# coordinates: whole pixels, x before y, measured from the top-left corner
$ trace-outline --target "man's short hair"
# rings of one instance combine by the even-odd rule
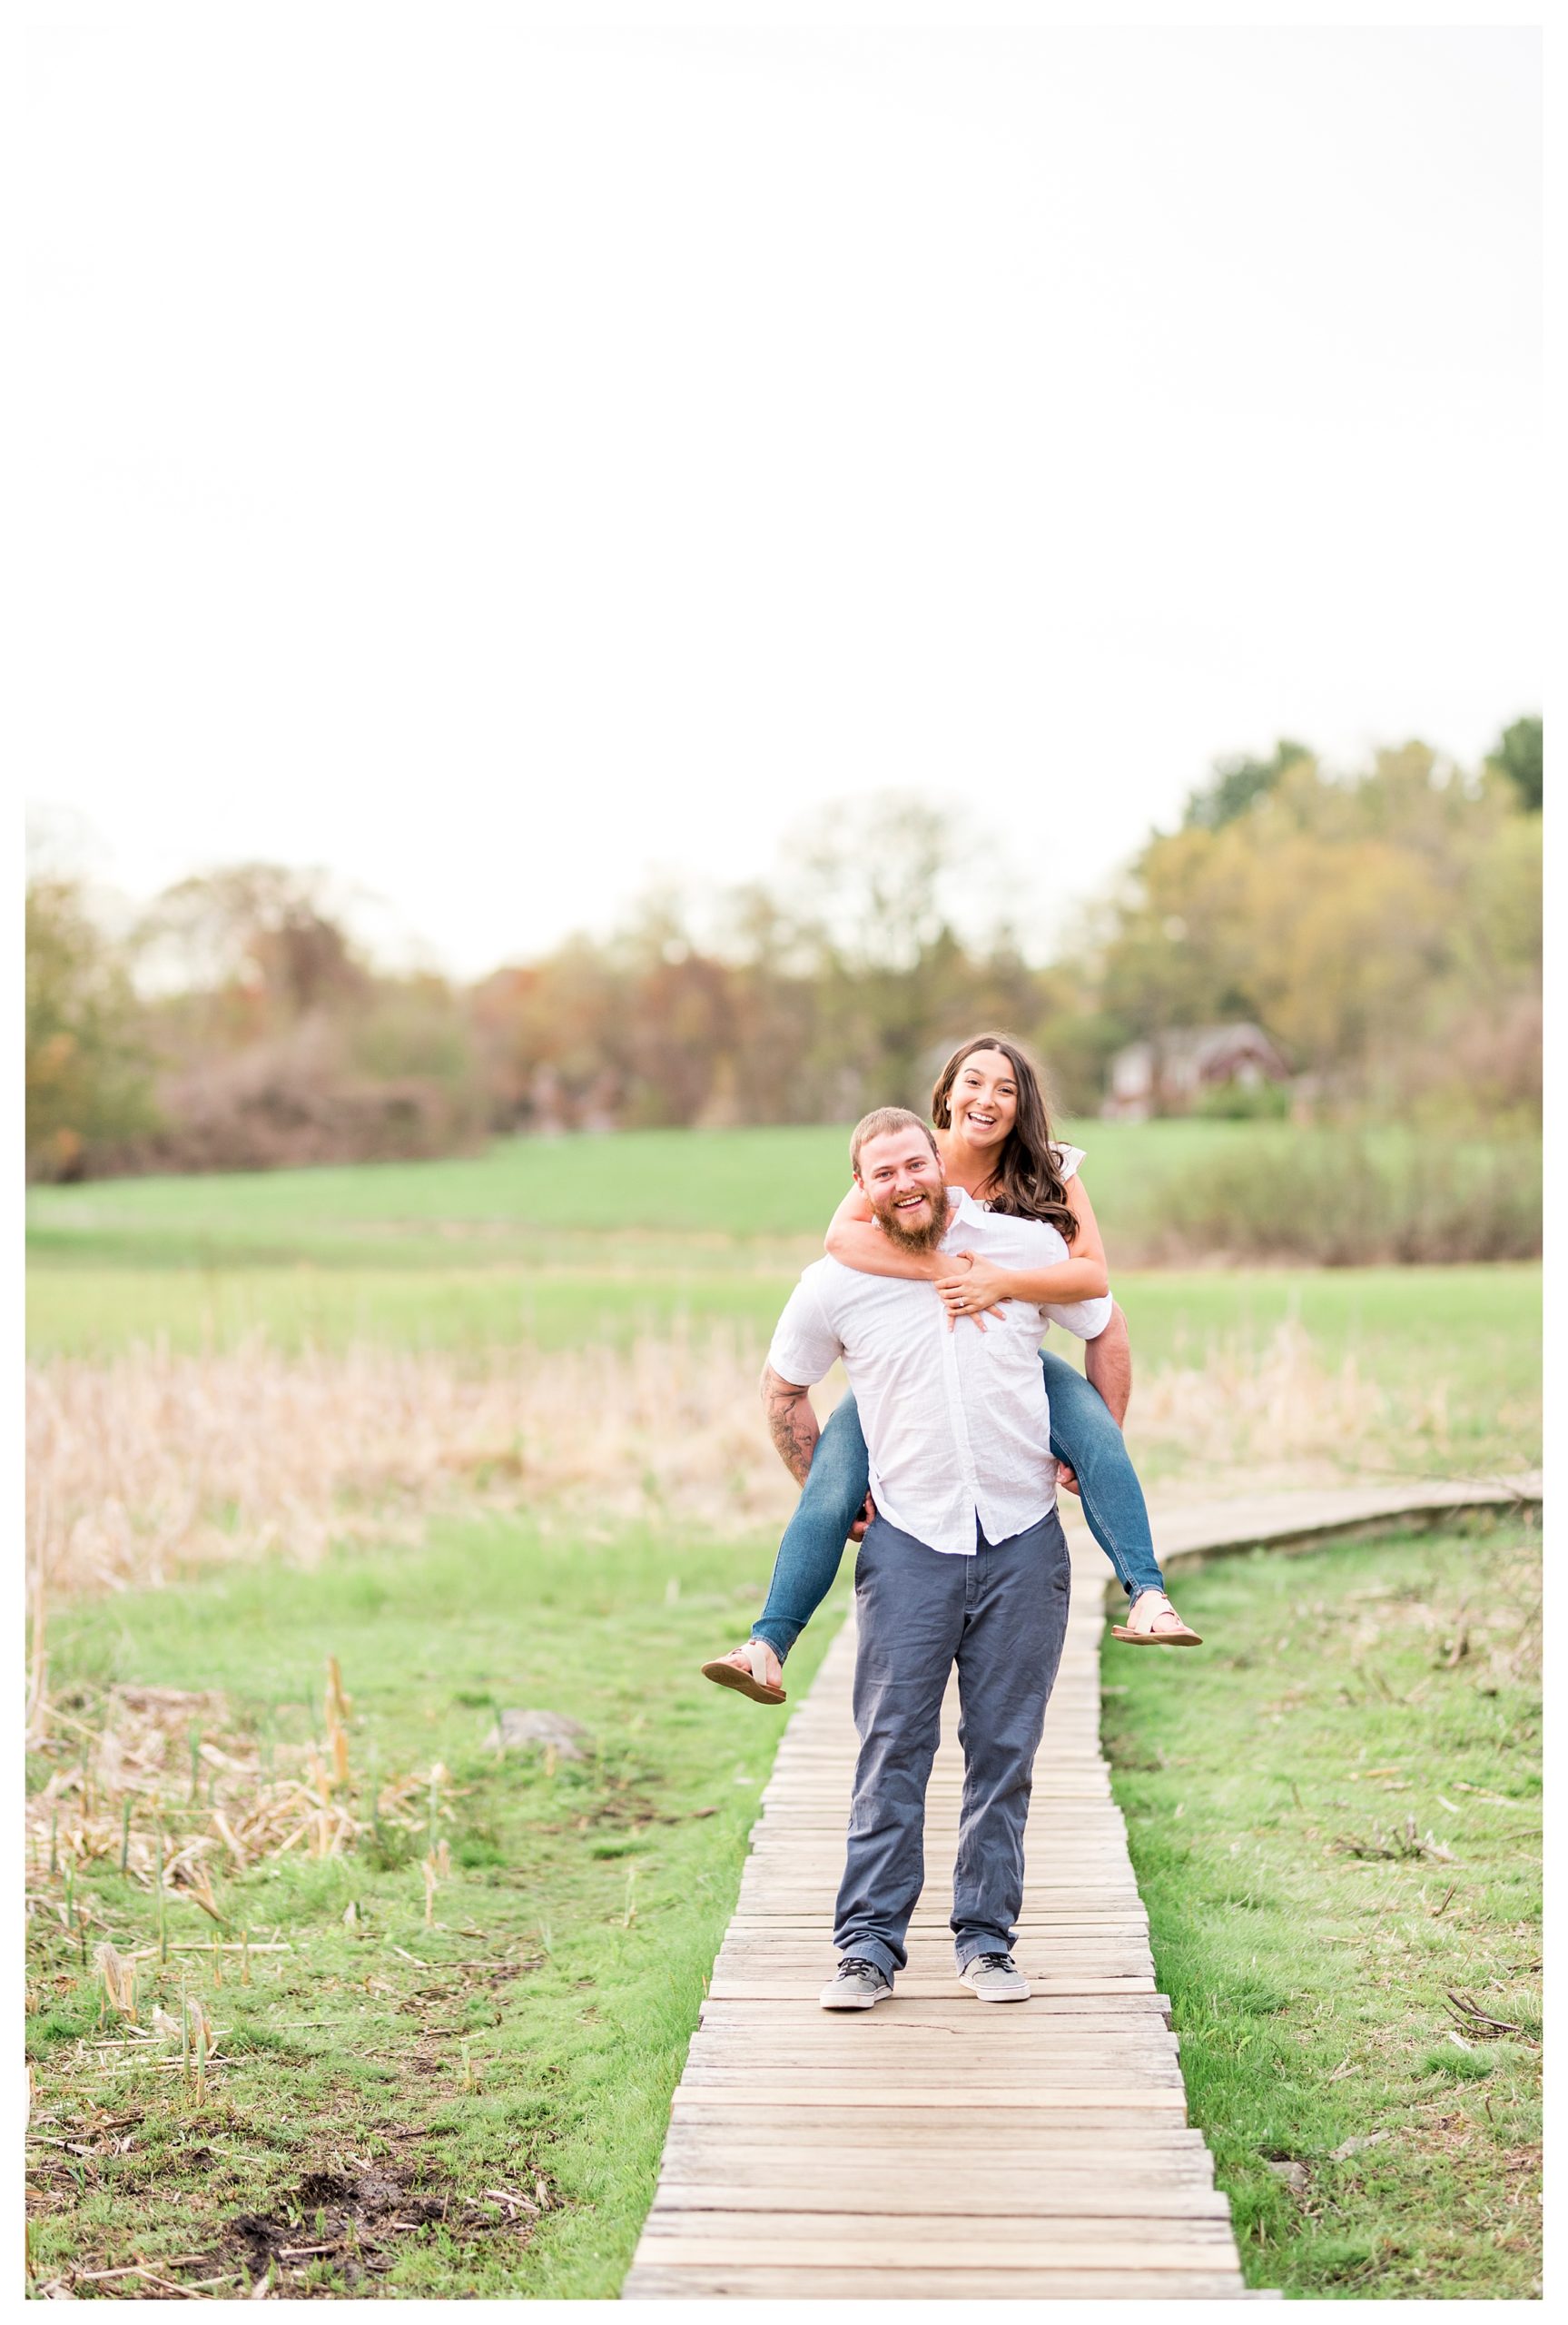
[[[863,1146],[869,1140],[886,1133],[906,1129],[917,1130],[923,1135],[940,1163],[940,1154],[932,1127],[920,1115],[906,1108],[887,1106],[876,1109],[866,1114],[856,1126],[852,1135],[850,1149],[853,1171],[858,1178],[860,1155]]]

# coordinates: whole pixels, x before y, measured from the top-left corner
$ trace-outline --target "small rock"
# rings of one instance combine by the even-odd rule
[[[1307,2166],[1299,2161],[1292,2160],[1275,2161],[1266,2160],[1267,2169],[1284,2182],[1297,2198],[1307,2195],[1309,2184],[1309,2175]]]
[[[531,1746],[553,1748],[561,1759],[580,1760],[586,1756],[582,1746],[588,1739],[588,1731],[566,1716],[547,1709],[510,1708],[499,1711],[498,1726],[492,1727],[485,1739],[485,1749],[498,1750],[522,1749]]]
[[[1379,2131],[1369,2134],[1350,2137],[1329,2152],[1329,2160],[1341,2161],[1386,2141],[1390,2135],[1387,2131]]]

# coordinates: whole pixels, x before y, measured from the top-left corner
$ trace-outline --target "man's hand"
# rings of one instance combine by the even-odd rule
[[[877,1514],[873,1498],[869,1492],[859,1515],[851,1527],[849,1538],[857,1543],[862,1540],[870,1524]]]
[[[762,1396],[773,1440],[782,1459],[798,1484],[804,1486],[809,1472],[821,1430],[804,1386],[784,1381],[770,1366],[765,1366],[762,1380]]]
[[[1057,1466],[1058,1485],[1081,1498],[1081,1490],[1075,1473],[1070,1466],[1059,1459]]]

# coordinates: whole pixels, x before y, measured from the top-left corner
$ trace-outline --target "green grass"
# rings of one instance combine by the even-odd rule
[[[1506,1530],[1227,1561],[1181,1583],[1180,1606],[1208,1642],[1200,1653],[1168,1659],[1105,1650],[1106,1734],[1164,1991],[1171,1994],[1193,2120],[1206,2131],[1232,2206],[1249,2281],[1306,2298],[1521,2299],[1539,2292],[1540,1848],[1539,1538]],[[1455,2016],[1450,1993],[1520,2031],[1509,2033]]]
[[[213,1271],[31,1266],[27,1288],[28,1344],[33,1354],[104,1355],[139,1341],[163,1341],[186,1352],[232,1346],[258,1330],[286,1350],[309,1344],[340,1349],[360,1340],[403,1347],[478,1350],[528,1342],[551,1349],[602,1342],[622,1345],[643,1334],[660,1336],[688,1324],[731,1323],[764,1339],[795,1281],[798,1266],[754,1273],[743,1255],[734,1273],[666,1265],[622,1271],[475,1268],[345,1270],[304,1264]]]
[[[650,1131],[554,1140],[500,1139],[477,1157],[241,1173],[124,1179],[28,1191],[29,1240],[40,1259],[104,1265],[227,1267],[309,1261],[318,1266],[374,1266],[394,1247],[398,1265],[443,1268],[462,1258],[537,1262],[564,1239],[611,1235],[710,1240],[719,1264],[732,1242],[819,1237],[849,1182],[847,1128],[811,1126],[722,1131]],[[1084,1171],[1109,1248],[1129,1254],[1161,1229],[1173,1187],[1190,1187],[1250,1156],[1277,1159],[1303,1153],[1302,1134],[1287,1123],[1168,1121],[1143,1124],[1063,1123],[1060,1133],[1088,1150]],[[1388,1164],[1421,1157],[1420,1143],[1395,1129],[1372,1133],[1367,1153]],[[1484,1168],[1493,1149],[1474,1140],[1462,1149],[1470,1164]]]
[[[529,2234],[474,2226],[381,2237],[394,2265],[378,2283],[403,2294],[613,2298],[650,2197],[673,2089],[735,1887],[780,1724],[700,1679],[696,1663],[745,1630],[769,1563],[759,1544],[680,1547],[637,1533],[597,1545],[503,1522],[441,1526],[427,1549],[345,1555],[310,1576],[266,1564],[183,1588],[79,1606],[52,1619],[53,1696],[68,1715],[94,1725],[112,1680],[227,1692],[238,1720],[283,1742],[316,1733],[325,1655],[337,1653],[352,1702],[351,1763],[400,1773],[443,1760],[454,1779],[440,1827],[455,1864],[428,1928],[417,1845],[390,1834],[387,1850],[311,1863],[296,1853],[216,1885],[231,1929],[278,1936],[292,1952],[253,1956],[253,1984],[212,1986],[210,1954],[174,1955],[145,1995],[179,2015],[180,1964],[225,2035],[202,2104],[140,2053],[97,2049],[97,1984],[80,1955],[106,1935],[123,1952],[156,1940],[152,1896],[117,1874],[116,1853],[75,1889],[88,1924],[80,1941],[62,1925],[63,1880],[40,1870],[30,1880],[28,2035],[39,2106],[32,2262],[36,2278],[141,2263],[191,2280],[242,2268],[233,2217],[258,2214],[308,2244],[321,2174],[352,2177],[366,2162],[439,2200],[545,2183],[551,2203]],[[564,1710],[590,1730],[595,1749],[582,1765],[492,1756],[480,1747],[496,1703]],[[792,1691],[804,1688],[835,1623],[820,1621],[790,1663]],[[352,2257],[342,2248],[310,2264],[321,2290],[352,2290]],[[198,1909],[171,1905],[171,1939],[212,1934]]]
[[[510,1240],[532,1257],[541,1237],[584,1231],[751,1238],[820,1236],[850,1181],[847,1125],[720,1131],[652,1131],[550,1140],[503,1139],[473,1158],[190,1177],[151,1177],[29,1190],[29,1227],[54,1256],[75,1249],[99,1261],[130,1258],[179,1264],[192,1254],[350,1262],[395,1236],[401,1263],[449,1264],[455,1233],[478,1242],[498,1257]],[[1280,1125],[1162,1122],[1159,1124],[1063,1126],[1090,1153],[1084,1170],[1103,1221],[1134,1212],[1150,1178],[1202,1168],[1207,1160],[1281,1134]]]

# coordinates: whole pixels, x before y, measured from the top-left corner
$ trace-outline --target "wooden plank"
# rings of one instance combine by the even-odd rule
[[[649,2232],[721,2247],[749,2232],[761,2239],[788,2237],[803,2244],[837,2244],[853,2235],[856,2220],[868,2230],[868,2241],[895,2242],[900,2257],[918,2258],[937,2251],[952,2254],[955,2244],[1013,2251],[1032,2247],[1041,2240],[1039,2221],[1016,2210],[988,2217],[982,2230],[971,2231],[950,2219],[884,2213],[878,2191],[873,2191],[860,2214],[808,2207],[790,2213],[771,2212],[746,2201],[737,2208],[685,2208],[663,2217],[658,2198],[649,2217]],[[1227,2241],[1229,2222],[1210,2211],[1181,2223],[1180,2238],[1203,2248]],[[1072,2215],[1060,2214],[1052,2221],[1051,2241],[1056,2247],[1076,2240],[1058,2223]],[[1168,2225],[1152,2232],[1157,2242],[1172,2241],[1178,2232]],[[1099,2240],[1098,2216],[1085,2235]],[[1096,2266],[1088,2261],[1062,2265]]]
[[[1043,2040],[1078,2034],[1101,2027],[1117,2030],[1154,2025],[1166,2015],[1167,1999],[1151,1992],[1121,1998],[1103,1995],[1054,1996],[1035,1992],[1026,2004],[992,2004],[980,2002],[955,1977],[946,1990],[929,1996],[912,1996],[902,1981],[892,2000],[855,2017],[863,2040],[884,2041],[931,2034],[971,2043],[1010,2043],[1039,2034]],[[855,2040],[857,2035],[841,2035],[831,2014],[819,2009],[815,1987],[795,2002],[775,1996],[749,2001],[710,1996],[701,2004],[700,2032],[705,2035],[732,2034],[738,2038]]]
[[[923,2220],[946,2216],[1035,2221],[1050,2219],[1054,2234],[1092,2233],[1090,2223],[1115,2222],[1120,2233],[1133,2210],[1140,2219],[1178,2219],[1228,2223],[1228,2202],[1222,2191],[1193,2183],[1178,2184],[1154,2179],[1140,2186],[1134,2204],[1125,2180],[1116,2188],[1097,2187],[1090,2174],[1075,2175],[1066,2185],[1040,2187],[1035,2179],[1011,2175],[1003,2182],[991,2173],[962,2179],[932,2172],[924,2182],[903,2176],[895,2187],[878,2186],[874,2199],[877,2219],[909,2213]],[[867,2218],[863,2186],[830,2183],[824,2179],[799,2185],[793,2180],[778,2185],[677,2179],[662,2184],[650,2222],[692,2210],[728,2215],[735,2212]]]
[[[1041,2061],[1153,2057],[1173,2061],[1169,2033],[1158,2015],[1089,2023],[1069,2017],[1001,2025],[994,2035],[899,2023],[889,2006],[876,2014],[890,2022],[886,2033],[873,2034],[866,2015],[858,2013],[854,2032],[805,2028],[765,2048],[769,2072],[787,2075],[794,2062],[814,2068],[819,2061],[841,2061],[847,2072],[858,2072],[863,2060],[876,2073],[939,2072],[947,2080],[957,2071],[980,2083],[1004,2072],[1009,2059],[1034,2073]],[[741,2066],[754,2075],[761,2070],[757,2037],[735,2029],[698,2030],[692,2039],[691,2062],[704,2067]]]
[[[1113,1934],[1100,1940],[1061,1940],[1028,1932],[1015,1934],[1012,1950],[1021,1966],[1031,1977],[1098,1977],[1111,1980],[1152,1976],[1152,1957],[1147,1939]],[[782,1930],[771,1937],[747,1935],[728,1941],[718,1956],[714,1975],[730,1974],[744,1968],[762,1975],[815,1973],[819,1988],[835,1966],[830,1924],[825,1920],[814,1930]],[[951,1931],[913,1932],[906,1941],[907,1966],[900,1974],[940,1978],[952,1988],[958,1977]]]
[[[735,2013],[734,2023],[751,2029],[796,2025],[800,2022],[789,2006],[815,2004],[823,1979],[776,1977],[767,1980],[715,1976],[700,2013],[705,2026],[722,2013]],[[1145,2010],[1169,2017],[1169,1999],[1155,1991],[1152,1980],[1055,1979],[1035,1976],[1031,1982],[1031,2017]],[[984,2005],[955,1998],[958,1978],[918,1980],[906,1972],[899,1976],[896,1990],[900,2016],[914,2023],[945,2023],[948,2017],[962,2018],[965,2028],[975,2023],[974,2012]]]
[[[820,2161],[838,2174],[865,2154],[864,2128],[853,2115],[827,2111],[791,2110],[788,2119],[769,2121],[718,2109],[673,2117],[666,2140],[666,2161],[672,2163],[720,2156],[743,2165],[748,2158],[770,2164],[782,2153],[788,2155],[791,2171]],[[875,2128],[881,2152],[901,2155],[900,2173],[972,2169],[1034,2176],[1067,2170],[1100,2172],[1103,2167],[1093,2146],[1086,2149],[1073,2124],[1054,2117],[1030,2123],[1011,2122],[1005,2152],[991,2147],[978,2159],[954,2149],[939,2118],[912,2117],[883,2122]],[[1200,2132],[1187,2125],[1140,2126],[1118,2119],[1118,2164],[1130,2172],[1180,2170],[1186,2165],[1209,2177],[1214,2164]]]
[[[1034,2191],[1047,2203],[1081,2191],[1083,2210],[1099,2211],[1101,2199],[1113,2202],[1129,2183],[1152,2191],[1210,2190],[1213,2178],[1205,2149],[1129,2151],[1113,2187],[1107,2188],[1100,2164],[1063,2145],[1049,2160],[954,2156],[937,2150],[902,2154],[898,2172],[876,2190],[876,2203],[899,2210],[903,2193],[921,2202],[940,2200],[951,2191],[992,2191],[1003,2210],[1017,2210],[1016,2197]],[[866,2196],[851,2168],[863,2151],[845,2142],[832,2147],[796,2142],[783,2161],[771,2137],[743,2144],[727,2131],[678,2140],[665,2160],[668,2190],[693,2185],[786,2194],[810,2188],[822,2191],[824,2208],[863,2207]]]
[[[1134,2111],[1156,2117],[1168,2113],[1178,2122],[1185,2119],[1185,2094],[1178,2074],[1172,2083],[1143,2082],[1118,2088],[1101,2082],[1049,2085],[1037,2080],[1009,2085],[976,2083],[962,2086],[902,2084],[895,2092],[879,2080],[829,2083],[819,2076],[772,2081],[762,2090],[740,2079],[683,2081],[672,2096],[675,2106],[695,2110],[714,2105],[781,2111],[795,2105],[854,2110],[867,2114],[932,2108],[947,2110],[976,2137],[981,2136],[980,2116],[986,2112],[1045,2113],[1060,2108],[1081,2108],[1100,2113]]]
[[[895,2150],[932,2150],[953,2155],[976,2136],[975,2118],[964,2092],[943,2093],[944,2104],[912,2110],[893,2106],[875,2111],[853,2104],[787,2106],[767,2113],[754,2105],[732,2105],[734,2092],[707,2087],[695,2106],[672,2102],[672,2130],[695,2129],[708,2136],[730,2135],[764,2142],[780,2149],[849,2142],[859,2148],[864,2170],[882,2169],[877,2159]],[[1115,2168],[1108,2154],[1112,2142],[1117,2155],[1139,2143],[1200,2134],[1186,2122],[1184,2112],[1168,2107],[1145,2109],[1061,2104],[1010,2108],[1002,2126],[991,2126],[991,2152],[999,2129],[1004,2129],[1009,2153],[1034,2155],[1064,2152],[1107,2153],[1106,2170]],[[1088,2130],[1106,2135],[1102,2141],[1084,2141]]]
[[[1014,1942],[1029,1941],[1061,1951],[1096,1949],[1101,1944],[1148,1945],[1147,1925],[1130,1913],[1110,1908],[1070,1917],[1059,1912],[1042,1911],[1021,1914],[1014,1924]],[[830,1943],[833,1919],[831,1899],[824,1898],[820,1907],[809,1912],[798,1906],[772,1913],[753,1911],[732,1925],[730,1942],[756,1941],[774,1942],[793,1937],[799,1942]],[[952,1935],[949,1918],[932,1913],[917,1914],[912,1920],[906,1942],[940,1939],[945,1942],[947,1959],[952,1959]]]
[[[748,2232],[745,2214],[735,2221],[738,2234],[721,2236],[666,2230],[651,2221],[638,2249],[638,2261],[647,2265],[692,2268],[801,2266],[863,2272],[906,2267],[917,2257],[908,2238],[914,2222],[868,2223],[860,2234],[816,2234],[809,2223],[792,2219],[786,2235],[778,2233],[783,2222],[760,2217]],[[952,2235],[921,2243],[918,2257],[923,2266],[983,2275],[999,2270],[1056,2269],[1085,2272],[1122,2269],[1129,2257],[1124,2235],[1108,2234],[1072,2240],[1041,2237],[1037,2227],[1032,2237],[1007,2242],[1000,2234],[1006,2223],[989,2221],[984,2240]],[[1187,2222],[1181,2238],[1139,2235],[1136,2253],[1144,2269],[1150,2273],[1212,2272],[1235,2248],[1228,2224]]]
[[[756,2300],[913,2300],[973,2301],[976,2287],[971,2272],[937,2268],[884,2269],[872,2288],[862,2271],[796,2264],[782,2268],[735,2266],[685,2269],[644,2265],[639,2260],[626,2280],[621,2298],[634,2300],[752,2299]],[[984,2290],[987,2300],[1218,2300],[1246,2298],[1238,2269],[1177,2274],[1126,2269],[1090,2272],[1064,2269],[998,2271],[987,2274]]]
[[[1152,1976],[1122,1978],[1059,1977],[1040,1974],[1020,1961],[1032,1983],[1031,2006],[1069,2008],[1110,2001],[1167,2008],[1167,1998],[1156,1993]],[[740,1972],[713,1976],[708,1995],[714,2002],[814,2002],[827,1974],[794,1977],[783,1967],[769,1979]],[[899,1976],[896,1992],[902,2009],[916,2003],[946,1998],[957,1982],[951,1973],[944,1978],[924,1978],[907,1971]]]

